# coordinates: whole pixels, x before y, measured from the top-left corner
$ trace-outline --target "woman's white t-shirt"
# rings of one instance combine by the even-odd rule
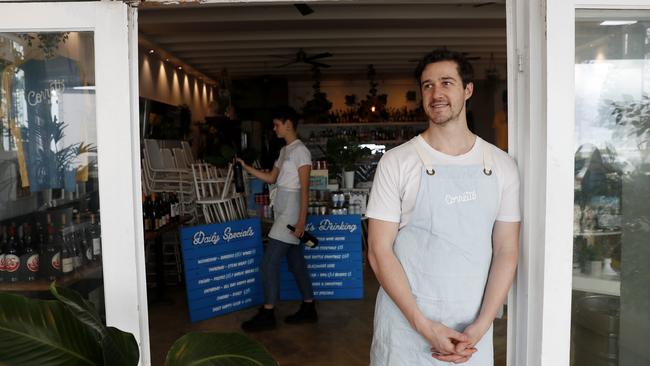
[[[409,141],[386,152],[379,163],[374,177],[366,215],[371,218],[400,223],[400,229],[406,225],[415,208],[422,170],[422,161]],[[500,194],[500,206],[496,221],[515,222],[520,221],[519,193],[519,177],[515,160],[502,150],[478,137],[472,149],[466,153],[458,156],[448,155],[434,149],[419,134],[413,140],[422,146],[424,151],[429,155],[435,165],[483,165],[483,149],[492,149],[494,171],[496,175]]]
[[[279,156],[274,165],[279,169],[279,174],[276,183],[278,187],[287,190],[300,190],[300,183],[298,171],[298,168],[307,165],[311,165],[311,153],[301,140],[297,139],[285,146],[280,151]]]

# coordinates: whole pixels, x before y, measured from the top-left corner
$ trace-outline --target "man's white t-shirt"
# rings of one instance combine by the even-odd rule
[[[287,190],[300,190],[300,183],[299,179],[298,168],[307,165],[311,165],[311,153],[301,140],[297,139],[285,146],[280,151],[279,156],[274,165],[279,169],[279,174],[276,183],[278,187]]]
[[[385,152],[379,163],[374,177],[366,215],[371,218],[400,223],[400,229],[406,225],[414,210],[420,183],[422,168],[422,162],[410,141]],[[414,139],[432,159],[434,165],[483,165],[483,149],[491,149],[493,158],[493,169],[496,175],[500,194],[500,206],[497,217],[497,221],[514,222],[520,221],[519,194],[519,178],[516,163],[509,155],[495,146],[477,137],[474,145],[471,150],[464,154],[457,156],[448,155],[434,149],[418,134]]]

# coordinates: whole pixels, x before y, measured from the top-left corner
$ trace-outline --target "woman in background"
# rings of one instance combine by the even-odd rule
[[[293,274],[303,297],[303,302],[297,312],[285,318],[285,322],[290,324],[313,323],[317,321],[312,285],[303,254],[304,245],[298,240],[304,234],[309,196],[309,181],[311,166],[311,154],[305,145],[298,139],[297,132],[298,114],[289,107],[283,107],[274,113],[274,131],[278,138],[284,139],[286,144],[280,151],[279,156],[270,172],[261,171],[246,164],[240,159],[236,159],[247,172],[267,183],[277,183],[277,193],[274,200],[274,223],[268,235],[269,241],[263,258],[262,271],[265,303],[251,319],[242,323],[242,329],[246,331],[270,330],[276,328],[275,309],[279,295],[280,271],[280,259],[286,255],[289,269]],[[296,227],[293,232],[288,229],[287,224]]]

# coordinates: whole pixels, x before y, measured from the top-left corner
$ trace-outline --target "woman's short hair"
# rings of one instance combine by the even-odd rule
[[[273,118],[281,120],[282,122],[286,122],[288,120],[292,122],[294,129],[296,129],[298,125],[299,119],[300,121],[300,116],[292,107],[288,106],[283,106],[274,110],[273,114]]]

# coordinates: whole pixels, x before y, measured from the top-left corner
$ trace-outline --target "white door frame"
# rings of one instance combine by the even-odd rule
[[[139,146],[137,122],[136,104],[137,100],[137,71],[132,73],[129,46],[134,30],[137,38],[137,29],[129,28],[127,4],[115,1],[80,2],[0,3],[0,32],[79,31],[94,31],[98,165],[100,206],[103,248],[103,275],[107,324],[133,334],[140,345],[141,364],[149,365],[148,326],[146,295],[146,286],[144,280],[144,254],[141,216]]]
[[[574,158],[575,94],[574,74],[575,60],[575,9],[650,9],[650,4],[644,0],[512,0],[508,4],[509,19],[514,19],[514,24],[508,33],[509,43],[509,57],[518,56],[523,67],[517,70],[509,65],[509,88],[517,91],[509,101],[510,116],[516,123],[510,136],[516,140],[515,151],[522,180],[522,199],[524,211],[520,265],[514,290],[514,308],[509,314],[508,365],[547,366],[568,366],[570,362],[571,295],[572,289]],[[515,52],[511,52],[510,41],[515,44]]]

